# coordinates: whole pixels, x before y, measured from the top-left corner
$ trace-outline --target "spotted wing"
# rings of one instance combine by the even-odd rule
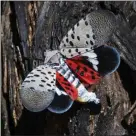
[[[34,112],[38,112],[43,110],[49,106],[54,98],[55,93],[56,79],[56,70],[51,68],[50,66],[46,65],[41,65],[39,66],[30,72],[23,82],[20,89],[20,94],[23,105],[29,110]]]
[[[77,88],[74,87],[71,83],[67,81],[67,79],[63,77],[60,73],[57,72],[56,75],[57,80],[60,85],[71,98],[73,100],[77,99],[78,95],[78,91]]]
[[[87,18],[82,19],[76,24],[75,24],[73,28],[69,30],[67,34],[63,39],[60,45],[60,50],[61,48],[76,47],[91,47],[95,45],[95,36],[92,29],[92,26],[90,25],[88,15]]]
[[[78,23],[74,25],[74,27],[69,30],[66,36],[65,36],[60,44],[60,49],[64,48],[73,47],[97,47],[102,45],[106,43],[110,38],[110,37],[115,30],[116,28],[116,20],[115,16],[112,12],[105,10],[97,10],[99,11],[94,11],[89,14],[85,17],[81,19]]]

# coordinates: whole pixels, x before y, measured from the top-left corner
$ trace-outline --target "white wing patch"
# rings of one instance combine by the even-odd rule
[[[67,47],[93,47],[95,44],[95,36],[92,30],[92,28],[89,22],[89,19],[88,14],[85,18],[80,20],[73,28],[68,31],[68,33],[63,39],[60,45],[60,49],[65,47],[69,48]]]

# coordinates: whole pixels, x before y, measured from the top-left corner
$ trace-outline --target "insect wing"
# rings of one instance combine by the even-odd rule
[[[62,92],[59,96],[58,93],[55,93],[55,96],[51,104],[49,105],[48,110],[54,113],[60,114],[64,113],[69,110],[72,106],[74,102],[69,96],[70,95],[66,95],[62,93],[66,91],[62,90],[58,90],[58,88],[56,88],[58,91],[59,93],[59,91]]]
[[[79,57],[78,62],[77,60],[73,60],[67,59],[66,62],[67,64],[74,73],[79,79],[79,80],[85,84],[89,84],[90,85],[98,83],[99,79],[100,81],[100,76],[98,72],[96,72],[93,68],[89,67],[81,62],[80,60],[79,62],[79,59],[82,60],[81,56],[80,58],[79,56],[78,59]]]
[[[78,92],[76,88],[64,78],[61,74],[57,72],[56,75],[57,80],[58,82],[62,87],[65,91],[71,98],[73,100],[77,99],[78,95]]]
[[[92,48],[98,47],[104,44],[108,41],[115,30],[117,25],[116,20],[116,19],[115,15],[111,12],[107,10],[97,10],[99,11],[94,11],[89,14],[85,17],[80,20],[77,24],[75,24],[73,28],[69,30],[66,36],[65,36],[60,44],[60,50],[61,48],[76,47],[94,47]]]
[[[56,77],[56,70],[51,68],[50,66],[46,65],[42,65],[40,66],[39,66],[30,72],[23,82],[20,89],[20,95],[23,105],[29,110],[33,112],[38,112],[43,110],[49,106],[54,98],[55,93]]]

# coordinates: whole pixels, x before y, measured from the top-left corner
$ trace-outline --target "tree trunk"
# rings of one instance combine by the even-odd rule
[[[67,2],[63,1],[59,2],[18,2],[6,2],[2,2],[2,69],[2,122],[2,135],[6,136],[13,135],[53,135],[58,136],[62,135],[79,136],[87,136],[124,135],[126,134],[131,135],[136,135],[136,92],[135,90],[136,86],[136,2],[100,2],[94,1],[86,2]],[[47,49],[58,49],[60,42],[63,37],[73,25],[85,15],[97,9],[108,9],[117,15],[119,27],[112,37],[108,44],[117,48],[121,55],[121,63],[116,73],[114,73],[105,77],[100,84],[96,86],[96,93],[101,98],[102,108],[100,115],[90,115],[92,111],[75,102],[73,106],[67,113],[59,115],[51,113],[47,110],[37,113],[30,112],[23,107],[19,95],[19,88],[23,80],[32,69],[44,62],[44,52]]]

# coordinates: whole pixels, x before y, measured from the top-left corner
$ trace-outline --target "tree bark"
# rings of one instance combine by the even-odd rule
[[[4,136],[13,135],[53,135],[58,136],[62,135],[79,136],[87,136],[124,135],[126,134],[131,135],[136,135],[136,92],[135,90],[136,86],[136,21],[136,2],[133,1],[129,2],[100,2],[94,1],[86,2],[67,2],[63,1],[59,2],[38,2],[2,2],[2,94],[2,133]],[[19,88],[23,80],[32,69],[44,62],[44,52],[47,49],[57,49],[63,37],[73,25],[85,15],[97,9],[108,9],[117,15],[119,27],[112,37],[108,44],[117,48],[121,55],[121,62],[120,66],[116,72],[105,77],[96,87],[96,94],[101,98],[102,109],[100,114],[96,115],[92,115],[90,110],[75,102],[73,106],[67,113],[60,115],[53,114],[46,110],[39,113],[32,113],[23,108],[19,95]]]

